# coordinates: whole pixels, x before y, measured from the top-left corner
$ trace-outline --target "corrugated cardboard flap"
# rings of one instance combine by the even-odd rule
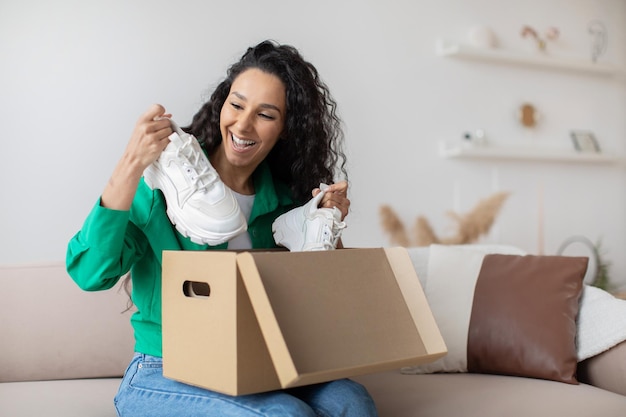
[[[237,263],[260,327],[282,386],[286,388],[429,362],[446,354],[445,345],[433,318],[406,250],[402,248],[386,249],[346,249],[333,251],[293,253],[285,252],[245,252],[237,255]]]

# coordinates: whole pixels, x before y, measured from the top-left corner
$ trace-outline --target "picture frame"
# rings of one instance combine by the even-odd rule
[[[584,152],[599,153],[601,150],[598,142],[593,133],[589,131],[572,131],[570,134],[573,144],[576,150],[580,152]]]

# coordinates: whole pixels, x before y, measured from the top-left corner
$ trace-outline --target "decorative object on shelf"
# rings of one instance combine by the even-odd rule
[[[540,35],[535,29],[528,25],[522,26],[521,35],[524,39],[525,38],[529,37],[534,40],[536,45],[537,49],[541,51],[545,51],[547,44],[547,40],[555,41],[559,36],[559,30],[554,27],[549,27],[545,32],[544,37],[540,36]]]
[[[464,132],[462,137],[463,139],[463,144],[470,147],[477,146],[486,146],[488,142],[486,136],[484,129],[477,129],[474,133],[470,132]]]
[[[572,236],[563,242],[557,251],[557,255],[564,255],[566,250],[576,244],[582,245],[584,251],[587,252],[589,259],[589,266],[584,278],[584,283],[590,285],[597,287],[606,291],[610,290],[610,283],[609,274],[610,262],[603,257],[604,253],[600,238],[595,245],[591,240],[583,236]],[[582,256],[579,251],[576,256]]]
[[[518,115],[519,121],[524,127],[528,128],[532,128],[536,127],[538,122],[540,119],[540,115],[535,106],[529,103],[523,103],[518,110]]]
[[[606,51],[608,40],[608,36],[606,28],[604,24],[601,21],[595,20],[590,22],[588,27],[588,31],[592,38],[591,52],[592,62],[596,63],[599,57]]]
[[[491,49],[497,47],[497,39],[493,31],[488,27],[482,25],[478,25],[471,28],[468,32],[467,38],[468,44],[474,47],[480,48]]]
[[[571,131],[570,135],[575,148],[577,151],[581,152],[600,153],[600,146],[593,133],[588,131]]]
[[[418,215],[414,230],[415,236],[412,243],[408,237],[404,224],[390,206],[386,205],[381,206],[379,213],[383,230],[388,234],[391,244],[406,247],[410,245],[421,246],[428,246],[432,244],[444,244],[448,245],[473,243],[489,232],[502,206],[510,194],[506,192],[498,192],[482,200],[468,213],[461,214],[451,211],[446,213],[457,222],[457,234],[442,239],[436,235],[427,219]]]

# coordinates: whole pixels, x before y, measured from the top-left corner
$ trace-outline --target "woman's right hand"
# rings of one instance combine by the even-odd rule
[[[112,209],[123,210],[128,210],[135,195],[138,183],[146,168],[157,159],[169,142],[168,136],[173,132],[169,120],[171,115],[166,113],[164,107],[158,104],[154,104],[138,119],[130,139],[124,152],[107,184],[101,198],[101,205]]]
[[[141,173],[153,162],[157,159],[163,150],[169,143],[168,137],[173,132],[169,119],[171,115],[165,113],[165,108],[158,104],[153,104],[138,120],[126,148],[124,155],[122,159],[126,158],[137,166]]]

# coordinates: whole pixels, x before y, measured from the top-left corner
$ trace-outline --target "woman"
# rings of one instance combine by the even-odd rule
[[[130,270],[132,279],[132,300],[137,308],[131,319],[135,334],[135,355],[126,372],[115,401],[119,416],[362,416],[376,416],[375,406],[365,389],[353,381],[343,380],[286,390],[234,397],[187,385],[163,377],[161,369],[161,250],[205,250],[233,248],[275,248],[271,225],[277,217],[320,193],[319,183],[331,184],[318,205],[323,208],[337,208],[344,219],[349,209],[346,180],[333,184],[336,167],[345,175],[345,157],[340,148],[342,137],[335,103],[314,67],[302,58],[295,48],[266,41],[248,50],[228,71],[226,79],[218,86],[207,103],[198,111],[189,127],[184,130],[197,138],[221,179],[237,195],[248,220],[248,231],[229,242],[213,246],[198,244],[178,233],[166,214],[166,203],[161,191],[149,189],[142,178],[143,171],[157,159],[169,142],[172,126],[165,108],[155,104],[139,118],[126,149],[97,203],[88,216],[82,228],[69,242],[66,262],[69,273],[81,288],[92,291],[111,288]]]

